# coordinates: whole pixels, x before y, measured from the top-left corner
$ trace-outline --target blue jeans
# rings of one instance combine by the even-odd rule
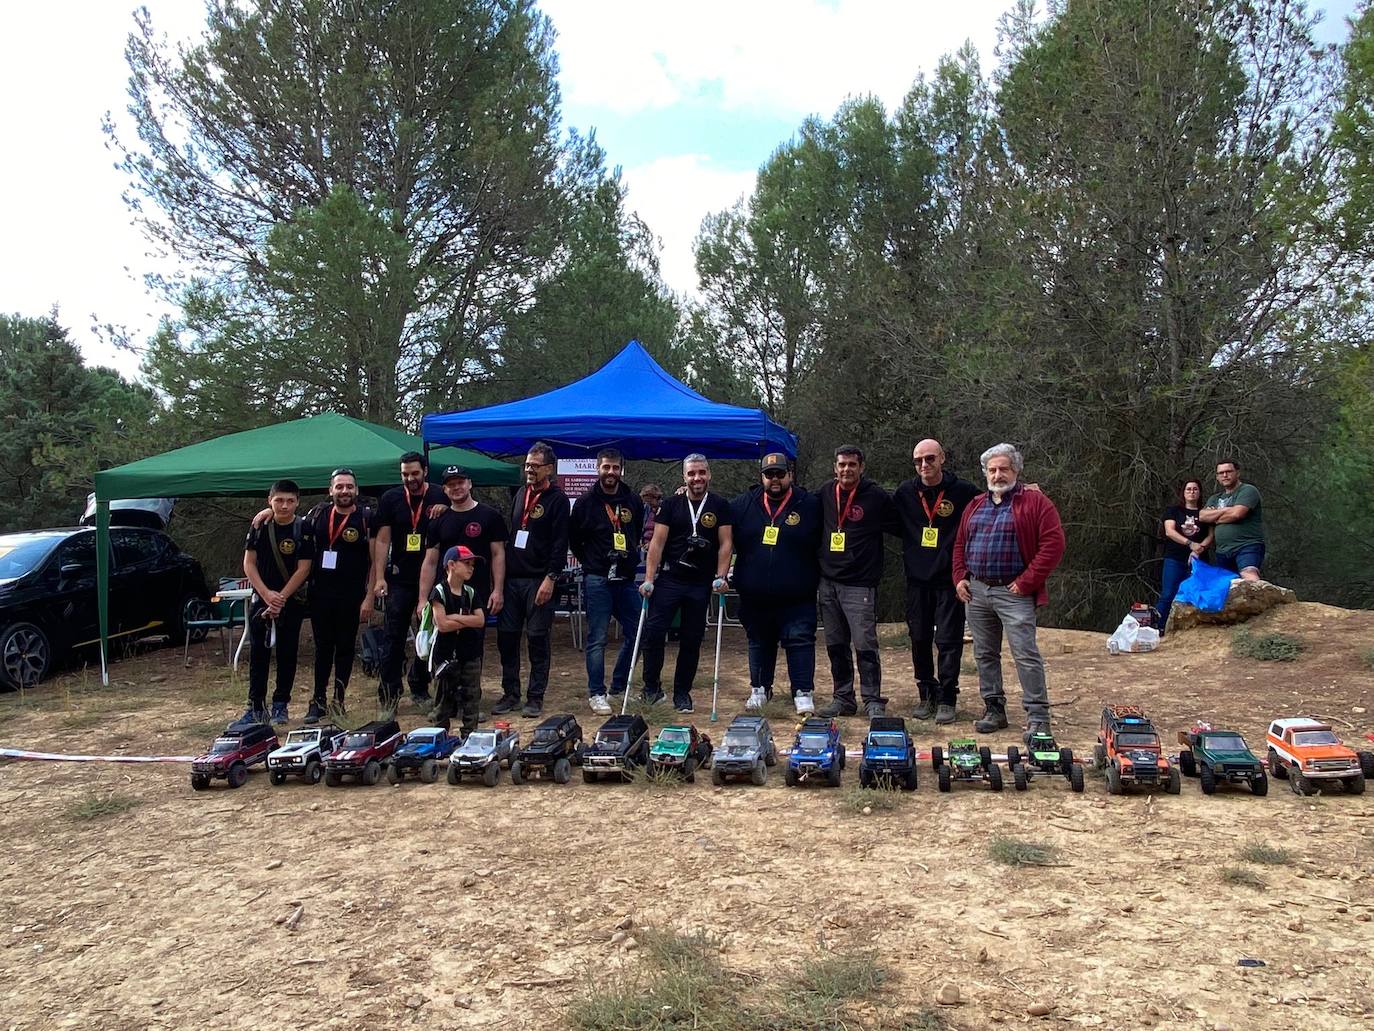
[[[814,693],[815,639],[817,624],[817,608],[814,596],[800,602],[756,597],[742,593],[740,597],[739,618],[746,631],[751,685],[764,689],[768,697],[772,698],[778,648],[780,644],[785,653],[792,696]]]
[[[1232,552],[1225,552],[1217,551],[1216,556],[1216,564],[1223,568],[1238,573],[1248,567],[1254,567],[1257,571],[1261,570],[1265,554],[1265,547],[1262,543],[1257,545],[1246,545]]]
[[[1163,563],[1161,589],[1156,609],[1159,619],[1157,629],[1162,632],[1166,625],[1173,601],[1181,584],[1191,574],[1190,564],[1185,560],[1165,556]]]
[[[623,642],[612,676],[611,693],[619,695],[626,691],[628,682],[641,601],[633,579],[611,582],[604,576],[587,574],[584,579],[584,597],[588,623],[585,655],[589,697],[606,694],[604,659],[610,622],[613,615],[620,624]]]

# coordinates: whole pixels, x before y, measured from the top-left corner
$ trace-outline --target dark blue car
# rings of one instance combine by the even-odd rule
[[[916,790],[918,782],[916,753],[912,739],[907,731],[904,719],[892,717],[876,717],[871,720],[865,742],[859,773],[861,787],[899,787],[908,791]]]
[[[424,727],[406,734],[406,740],[390,757],[387,767],[387,779],[392,784],[399,784],[409,772],[414,772],[423,782],[432,783],[437,779],[439,761],[447,759],[461,743],[460,738],[439,727]]]
[[[837,721],[832,719],[808,718],[800,725],[789,758],[784,781],[789,786],[794,786],[813,778],[824,778],[827,785],[839,787],[845,762],[845,754]]]

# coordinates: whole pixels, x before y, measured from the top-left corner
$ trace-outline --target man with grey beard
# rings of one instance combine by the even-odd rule
[[[1002,638],[1007,638],[1022,690],[1022,701],[1027,719],[1027,734],[1050,732],[1049,702],[1043,661],[1036,642],[1036,609],[1049,601],[1045,583],[1064,555],[1065,539],[1057,509],[1044,494],[1027,489],[1018,481],[1024,465],[1021,453],[1010,444],[998,443],[983,453],[980,460],[989,491],[970,502],[962,517],[953,550],[952,575],[958,597],[966,604],[985,712],[973,727],[983,735],[1008,726],[1001,660]]]

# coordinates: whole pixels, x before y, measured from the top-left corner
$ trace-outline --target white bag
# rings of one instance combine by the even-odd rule
[[[436,635],[436,629],[433,616],[431,603],[426,602],[421,612],[419,628],[415,636],[415,651],[418,659],[428,659],[432,651]]]
[[[1159,632],[1149,627],[1142,627],[1138,621],[1128,614],[1108,640],[1107,645],[1110,654],[1117,654],[1127,652],[1145,652],[1153,650],[1159,643]]]

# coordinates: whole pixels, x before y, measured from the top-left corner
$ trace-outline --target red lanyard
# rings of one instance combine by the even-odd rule
[[[619,518],[618,511],[609,504],[603,502],[608,518],[616,533],[622,532],[621,522]]]
[[[770,520],[770,525],[776,525],[777,519],[785,509],[792,495],[792,490],[790,487],[781,501],[776,513],[770,508],[768,496],[766,491],[761,495],[761,499],[763,507]]]
[[[328,535],[329,549],[332,551],[339,536],[347,525],[350,517],[351,513],[345,513],[343,519],[336,531],[334,520],[336,509],[331,506],[329,513]]]
[[[425,496],[422,492],[418,499],[418,504],[412,508],[409,501],[409,496],[407,496],[407,505],[411,512],[412,533],[417,532],[420,519],[425,507]]]
[[[854,501],[857,495],[857,486],[851,491],[847,500],[841,509],[840,500],[840,486],[837,480],[835,490],[837,517],[837,530],[843,531],[845,523],[848,517]]]
[[[526,495],[521,522],[521,529],[526,529],[532,510],[538,502],[538,498],[542,495],[543,489],[537,492],[533,492],[530,488],[526,487]]]
[[[937,511],[944,498],[945,492],[942,488],[937,497],[933,507],[927,503],[925,495],[918,492],[923,507],[928,518],[929,525],[933,526]]]

